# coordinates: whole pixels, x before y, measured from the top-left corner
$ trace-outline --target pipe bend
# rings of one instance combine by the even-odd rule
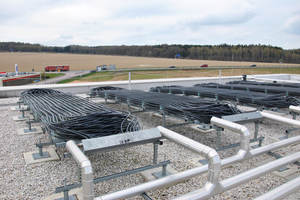
[[[66,143],[67,150],[68,149],[69,150],[76,162],[80,167],[81,169],[82,181],[83,195],[83,199],[86,200],[92,200],[94,199],[93,180],[93,173],[92,166],[90,161],[86,156],[79,148],[73,140],[71,140]]]
[[[249,151],[250,134],[248,129],[244,126],[230,121],[215,117],[212,117],[211,119],[211,123],[215,125],[241,134],[240,150],[241,149],[248,151]]]
[[[295,106],[291,105],[289,107],[289,111],[292,111],[296,113],[300,113],[300,107],[299,106]]]

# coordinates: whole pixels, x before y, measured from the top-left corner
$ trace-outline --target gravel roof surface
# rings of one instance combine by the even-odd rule
[[[53,194],[55,189],[63,185],[63,181],[66,177],[67,184],[77,183],[77,166],[73,158],[64,158],[63,153],[67,152],[66,147],[61,147],[57,148],[53,146],[46,147],[55,149],[61,159],[58,161],[50,161],[42,163],[26,165],[23,155],[23,153],[39,150],[35,145],[40,138],[43,142],[47,142],[48,134],[18,136],[17,129],[23,128],[27,128],[25,121],[17,122],[12,119],[13,116],[20,116],[22,112],[16,111],[11,111],[7,104],[13,104],[17,102],[19,98],[7,98],[5,99],[0,99],[0,136],[1,140],[0,151],[0,199],[43,199],[48,196]],[[152,164],[153,154],[153,144],[147,144],[129,148],[94,154],[87,157],[91,160],[95,177],[100,177]],[[283,178],[276,176],[271,173],[216,196],[210,199],[252,199],[261,195],[281,185],[287,181]],[[158,155],[158,161],[161,162],[165,158],[171,162],[170,166],[179,172],[194,168],[187,163],[188,160],[200,156],[171,142],[166,140],[163,145],[159,146]],[[201,188],[205,184],[207,173],[201,175],[167,188],[159,189],[146,193],[154,199],[170,199]],[[139,172],[136,174],[130,175],[95,184],[94,189],[96,198],[101,195],[146,182]],[[220,180],[228,178],[253,168],[255,163],[263,161],[270,158],[275,160],[275,158],[265,154],[236,164],[229,167],[221,169]],[[216,146],[216,134],[212,133],[202,134],[193,130],[188,125],[174,128],[172,130],[183,135],[213,148]],[[259,136],[264,136],[263,145],[274,142],[270,137],[275,134],[284,134],[289,127],[266,120],[259,126]],[[162,119],[154,116],[151,112],[135,113],[144,129],[153,128],[162,124]],[[222,134],[221,146],[239,142],[240,135],[226,129]],[[288,146],[274,152],[283,156],[297,152],[300,148],[300,144]],[[238,151],[238,147],[218,152],[221,158],[225,158],[234,155]],[[107,106],[118,109],[128,110],[126,106],[118,104],[108,104]],[[254,123],[244,125],[249,129],[252,139],[254,135]],[[296,192],[285,199],[300,199],[300,192]],[[172,118],[167,118],[167,125],[183,122]],[[290,137],[299,136],[299,129],[290,133]],[[140,196],[136,196],[129,199],[144,199]],[[291,118],[290,114],[284,117]],[[42,125],[38,123],[32,126]],[[26,111],[26,115],[30,114]]]

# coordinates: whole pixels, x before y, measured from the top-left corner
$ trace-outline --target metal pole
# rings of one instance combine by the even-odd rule
[[[45,83],[46,85],[46,74],[45,67],[45,63],[43,63],[44,67],[44,73]]]
[[[221,85],[221,70],[219,70],[219,82]]]
[[[129,82],[128,89],[131,90],[131,72],[129,72]]]
[[[155,142],[153,144],[153,151],[154,149],[153,156],[153,164],[157,164],[158,150],[158,144],[159,143]]]
[[[232,56],[232,67],[231,76],[233,76],[233,53]]]
[[[278,200],[282,199],[299,190],[300,184],[300,177],[298,177],[274,189],[255,199],[256,200]]]
[[[117,191],[113,193],[107,194],[100,197],[96,197],[95,200],[101,200],[116,199],[118,198],[123,199],[131,197],[149,191],[168,186],[173,185],[176,183],[181,182],[188,179],[202,174],[208,171],[208,165],[205,165],[198,167],[175,174],[149,182],[137,185],[123,190]],[[296,136],[296,137],[288,139],[274,143],[252,150],[251,149],[250,157],[247,157],[246,154],[242,154],[240,149],[237,154],[233,156],[228,158],[222,159],[221,166],[224,167],[234,163],[266,153],[273,150],[281,148],[285,146],[295,144],[300,142],[300,136]]]

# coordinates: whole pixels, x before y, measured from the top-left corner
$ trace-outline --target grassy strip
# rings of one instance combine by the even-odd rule
[[[68,79],[63,80],[56,83],[57,84],[62,84],[71,82],[77,80],[82,80],[83,78],[91,76],[93,73],[90,73],[86,74],[78,76]]]
[[[41,76],[43,80],[46,76],[46,79],[49,79],[61,76],[65,75],[65,73],[41,73]]]
[[[169,69],[157,70],[144,70],[131,71],[131,80],[159,79],[172,78],[178,78],[201,77],[216,77],[220,75],[220,69],[207,68],[203,69],[173,69],[167,70]],[[102,72],[90,73],[85,75],[74,77],[74,78],[59,82],[60,83],[68,83],[77,80],[83,82],[92,82],[115,81],[124,81],[129,79],[129,71],[100,71]],[[221,76],[241,76],[244,74],[248,75],[267,74],[300,74],[300,68],[246,68],[248,69],[240,68],[227,69],[221,69]]]

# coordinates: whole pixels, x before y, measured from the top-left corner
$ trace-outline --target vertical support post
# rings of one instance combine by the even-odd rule
[[[262,139],[260,139],[259,142],[258,147],[261,147],[262,145]]]
[[[39,148],[39,154],[42,158],[43,157],[42,146],[37,147]],[[39,144],[41,144],[41,139],[39,137]]]
[[[220,148],[221,134],[221,130],[219,127],[217,130],[217,138],[216,145],[216,149]]]
[[[51,134],[49,132],[48,137],[49,143],[53,143],[53,140]]]
[[[127,109],[129,113],[130,111],[130,101],[131,100],[127,99]]]
[[[153,144],[154,155],[153,153],[153,164],[157,164],[158,150],[158,144],[159,143],[155,142]]]
[[[64,195],[64,200],[69,200],[69,197],[68,190],[64,190],[66,191],[63,191]]]
[[[165,113],[162,106],[160,104],[160,108],[162,115],[163,127],[167,126],[166,125],[165,119],[166,117],[165,118]]]
[[[21,106],[21,100],[19,98],[18,105],[19,105],[18,107],[20,110]]]
[[[162,168],[162,175],[163,177],[166,176],[166,169],[167,165],[163,165]]]
[[[221,70],[219,70],[219,82],[221,85]]]
[[[25,113],[24,115],[25,110],[23,109],[21,110],[22,114],[22,118],[25,118]]]
[[[162,114],[163,116],[163,126],[164,128],[166,126],[165,117],[166,119],[165,114],[164,110]]]
[[[105,104],[107,104],[107,93],[105,93]]]
[[[259,124],[261,122],[258,121],[256,122],[255,123],[255,128],[254,139],[257,139],[258,134]]]
[[[64,195],[64,200],[69,200],[69,197],[68,190],[65,190],[63,191]],[[64,186],[66,186],[66,177],[64,181]]]
[[[131,90],[131,72],[129,72],[129,82],[128,89]]]
[[[288,139],[289,137],[289,131],[286,131],[286,134],[285,139]]]
[[[28,130],[31,131],[31,124],[29,120],[28,123]]]
[[[38,116],[36,111],[34,114],[34,117],[35,121],[38,121]]]

